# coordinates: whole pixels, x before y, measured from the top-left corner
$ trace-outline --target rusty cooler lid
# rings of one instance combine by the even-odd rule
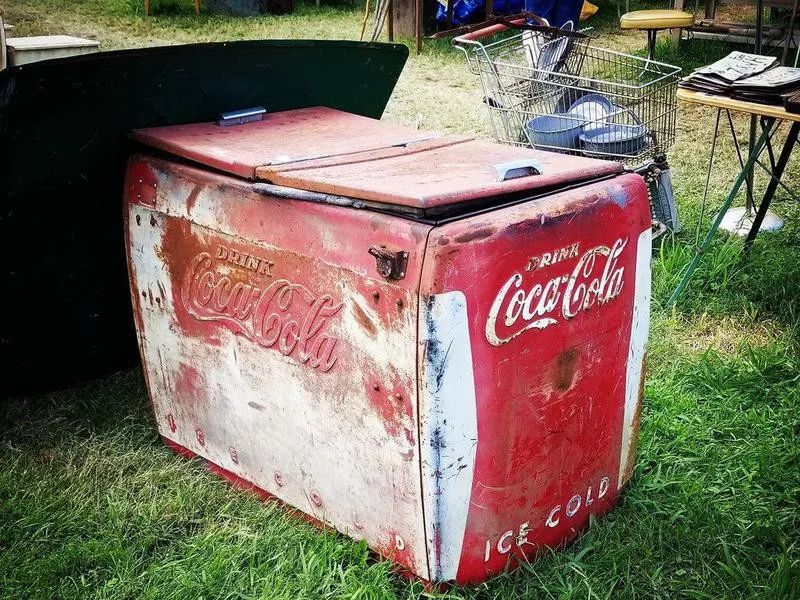
[[[490,200],[536,195],[622,172],[623,166],[618,163],[498,144],[461,136],[419,131],[382,121],[323,107],[314,107],[263,115],[263,120],[224,127],[215,122],[135,130],[131,135],[135,140],[160,150],[230,174],[260,182],[262,191],[275,192],[280,188],[306,191],[320,201],[340,202],[347,199],[359,200],[367,206],[421,216],[472,207]]]

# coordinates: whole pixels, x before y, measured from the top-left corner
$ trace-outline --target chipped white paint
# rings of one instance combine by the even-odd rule
[[[420,401],[420,414],[424,415],[420,429],[422,462],[423,494],[431,580],[444,581],[455,579],[461,554],[469,508],[477,444],[477,411],[466,299],[461,291],[432,295],[427,305],[422,305],[420,313],[420,337],[425,349],[422,366]]]
[[[649,328],[651,285],[651,259],[652,247],[651,230],[648,228],[640,234],[637,245],[634,302],[632,314],[632,324],[626,374],[625,403],[618,484],[618,488],[622,487],[626,480],[626,468],[630,459],[634,442],[633,427],[641,397],[642,374],[645,349]]]
[[[157,211],[135,205],[128,206],[132,289],[140,302],[139,335],[145,371],[160,434],[354,538],[366,538],[371,546],[403,549],[415,558],[415,571],[427,578],[425,536],[422,511],[418,440],[415,429],[410,442],[404,434],[390,435],[380,414],[370,405],[366,393],[377,376],[386,387],[397,381],[416,382],[416,296],[409,291],[392,327],[378,328],[377,340],[358,324],[351,308],[352,299],[361,296],[341,277],[325,290],[348,306],[334,316],[341,318],[334,324],[343,351],[368,352],[373,371],[352,368],[340,373],[337,363],[326,373],[260,344],[220,323],[214,330],[215,342],[183,333],[176,312],[180,309],[187,318],[186,307],[173,306],[174,299],[180,303],[181,291],[172,289],[164,252],[166,220],[189,217],[184,203],[176,201],[188,194],[180,181],[160,181]],[[192,218],[212,227],[209,205],[220,201],[202,190],[192,211]],[[260,242],[251,254],[269,257],[276,276],[286,255]],[[192,225],[192,232],[201,240],[219,228]],[[214,232],[214,237],[238,245],[242,240]],[[364,312],[378,325],[378,314],[364,304]],[[186,380],[195,378],[196,399],[187,398],[193,383]],[[220,260],[219,270],[240,268]],[[332,268],[319,262],[317,273]],[[209,245],[213,257],[217,247]]]

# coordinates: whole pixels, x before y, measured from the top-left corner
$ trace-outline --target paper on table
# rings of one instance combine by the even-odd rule
[[[778,66],[760,74],[737,81],[732,84],[732,89],[763,89],[768,90],[784,88],[791,88],[800,83],[800,68]]]
[[[744,78],[759,74],[777,64],[778,61],[776,57],[745,53],[737,51],[734,51],[724,58],[708,66],[696,70],[695,73],[715,76],[731,83]]]

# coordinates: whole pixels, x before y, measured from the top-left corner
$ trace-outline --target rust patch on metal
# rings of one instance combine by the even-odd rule
[[[630,449],[628,453],[627,462],[624,468],[624,484],[632,477],[638,450],[638,441],[641,425],[641,415],[644,397],[646,366],[646,360],[647,358],[646,353],[643,357],[643,364],[640,381],[638,402],[631,425]]]
[[[415,446],[415,441],[412,430],[409,428],[404,428],[405,435],[408,442],[411,446]]]
[[[488,227],[482,227],[459,235],[455,237],[455,242],[460,243],[465,243],[480,240],[493,235],[496,231],[496,227],[486,226]]]
[[[555,374],[554,378],[557,389],[562,392],[567,391],[572,385],[575,377],[577,361],[579,353],[577,348],[571,348],[562,353],[558,358],[556,362]]]
[[[199,195],[203,187],[199,184],[194,186],[186,200],[187,213],[191,215],[191,213],[194,208]]]
[[[371,386],[368,391],[368,395],[371,405],[380,417],[386,432],[393,436],[403,436],[408,440],[410,445],[414,446],[412,430],[413,424],[414,407],[411,399],[407,394],[380,387],[376,390]]]
[[[400,563],[399,567],[401,568],[417,564],[410,542],[394,529],[389,529],[387,537],[384,541],[380,541],[375,545],[374,550],[383,558]]]
[[[156,203],[157,177],[155,173],[149,165],[140,161],[136,161],[129,166],[128,181],[129,189],[126,197],[132,202],[147,206],[154,207]]]
[[[371,337],[375,337],[377,333],[377,329],[375,325],[358,303],[354,301],[352,305],[354,317],[359,324]]]
[[[180,363],[176,381],[175,389],[177,394],[180,399],[194,402],[198,397],[202,397],[202,393],[204,386],[204,381],[200,372],[192,366],[184,363]]]

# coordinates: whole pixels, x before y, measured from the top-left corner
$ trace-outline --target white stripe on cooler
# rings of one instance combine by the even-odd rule
[[[651,285],[651,262],[652,247],[651,230],[649,226],[638,238],[636,262],[634,301],[632,313],[632,324],[626,374],[625,402],[618,484],[618,489],[624,485],[626,469],[635,440],[633,438],[633,425],[640,400],[640,390],[645,349],[649,328]]]
[[[475,389],[466,299],[462,292],[454,291],[431,296],[420,312],[420,339],[424,344],[420,397],[420,415],[427,415],[420,426],[420,446],[424,510],[431,581],[446,581],[455,579],[458,570],[466,526],[472,487],[477,443],[477,425]]]

